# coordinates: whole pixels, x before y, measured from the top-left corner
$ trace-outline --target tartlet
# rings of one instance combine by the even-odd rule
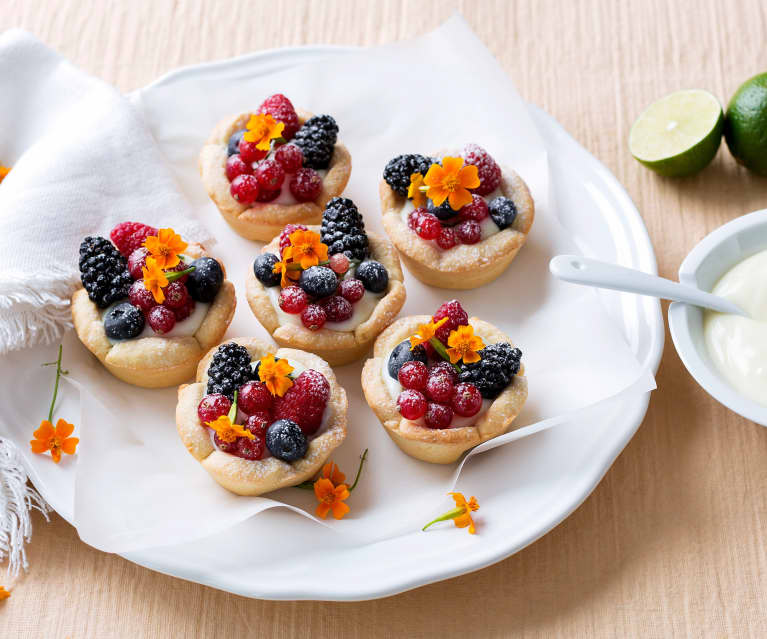
[[[183,250],[183,261],[200,265],[200,273],[214,270],[212,288],[202,291],[196,283],[193,297],[187,287],[192,285],[182,277],[173,289],[188,297],[175,310],[152,301],[152,295],[145,290],[141,302],[147,309],[163,306],[163,312],[152,312],[152,322],[147,318],[150,312],[132,304],[135,287],[141,288],[130,274],[128,267],[136,274],[136,264],[132,262],[134,251],[139,257],[139,270],[142,264],[146,269],[146,250],[131,239],[120,235],[119,229],[138,229],[136,233],[148,236],[157,230],[134,223],[123,223],[111,231],[118,248],[105,238],[87,237],[81,246],[81,274],[89,286],[76,290],[71,299],[71,310],[75,330],[80,340],[99,360],[110,373],[121,380],[140,387],[155,388],[174,386],[193,377],[198,363],[207,351],[221,340],[233,317],[236,301],[234,285],[225,279],[223,267],[216,261],[208,257],[200,244],[187,244]],[[113,279],[106,285],[100,285],[93,280],[105,269]],[[167,335],[149,330],[153,325],[171,329]],[[128,330],[122,337],[116,337],[113,330]],[[127,309],[127,315],[116,314],[117,309]],[[118,249],[131,256],[127,261]],[[173,269],[164,272],[169,276]],[[153,321],[159,316],[159,324]]]
[[[314,116],[308,112],[294,109],[285,96],[272,96],[258,109],[261,114],[275,113],[276,122],[287,125],[281,138],[265,139],[272,147],[266,160],[273,161],[280,144],[286,141],[293,146],[305,143],[304,149],[308,149],[301,168],[302,173],[320,172],[310,188],[296,191],[300,197],[294,196],[291,184],[299,169],[285,164],[286,169],[279,169],[266,188],[258,187],[246,195],[235,186],[235,181],[244,180],[243,173],[252,175],[264,161],[247,156],[248,160],[234,168],[229,166],[233,154],[242,157],[237,142],[254,116],[248,113],[227,117],[216,125],[202,149],[199,158],[199,171],[206,190],[226,221],[240,236],[251,240],[268,241],[276,235],[288,224],[316,224],[320,222],[324,204],[333,197],[341,194],[349,179],[351,171],[351,157],[346,147],[336,140],[337,125],[330,116]],[[278,98],[279,108],[271,108],[268,104]],[[320,153],[314,153],[319,145]]]
[[[520,176],[511,169],[502,169],[480,146],[468,145],[461,154],[440,153],[437,159],[418,155],[398,156],[388,163],[379,190],[384,228],[400,254],[405,265],[421,282],[441,288],[458,289],[473,289],[493,281],[506,270],[525,242],[534,220],[534,203],[527,186]],[[434,167],[441,171],[440,165],[446,160],[459,160],[465,183],[479,185],[471,188],[458,185],[465,198],[456,209],[449,196],[437,206],[427,193],[435,193],[427,185]],[[478,174],[468,175],[468,169],[479,166]]]
[[[290,415],[301,421],[303,406],[318,403],[309,399],[287,397],[290,389],[278,400],[275,394],[274,401],[282,401],[281,408],[276,405],[262,417],[250,416],[243,427],[255,436],[250,442],[237,437],[233,452],[226,452],[220,447],[221,442],[200,419],[200,406],[206,396],[211,397],[208,391],[233,390],[224,388],[209,379],[209,370],[220,347],[212,348],[198,365],[196,382],[179,387],[176,414],[177,432],[187,449],[219,485],[237,494],[255,496],[285,487],[296,485],[311,478],[319,471],[334,449],[342,443],[346,435],[347,397],[328,364],[316,355],[293,349],[275,349],[270,344],[255,338],[236,338],[223,344],[243,347],[253,362],[274,356],[276,360],[299,364],[309,371],[320,374],[326,380],[327,399],[322,411],[321,426],[306,437],[304,455],[290,461],[284,461],[272,454],[263,440],[269,441],[270,430],[279,422],[290,421],[283,418],[274,419],[277,413]],[[263,384],[255,372],[250,386]],[[301,430],[312,430],[307,425],[293,422]],[[288,402],[294,402],[285,408]]]
[[[417,334],[422,326],[432,321],[432,316],[423,315],[401,318],[384,331],[376,340],[373,357],[366,362],[362,372],[362,385],[366,400],[388,434],[401,450],[412,457],[432,463],[446,464],[454,462],[466,451],[483,442],[508,432],[527,399],[527,383],[519,349],[514,349],[508,336],[491,324],[475,317],[464,320],[482,340],[484,347],[477,352],[487,359],[485,370],[481,364],[463,367],[467,372],[459,374],[459,379],[447,384],[447,392],[452,394],[450,400],[443,396],[438,403],[429,392],[445,392],[445,384],[435,379],[446,373],[440,359],[432,350],[428,358],[410,350],[409,338]],[[442,406],[441,411],[434,410],[436,417],[444,416],[444,406],[456,406],[457,395],[463,395],[474,402],[474,415],[462,416],[450,412],[448,426],[428,422],[433,403]],[[406,379],[399,372],[406,364],[414,368],[422,362],[428,367],[428,386],[413,390],[392,379],[389,371],[397,370],[399,379],[404,379],[409,384],[419,386],[418,380]],[[414,405],[404,408],[403,395],[408,393],[411,400],[416,394],[428,406],[425,416],[409,419],[404,416]],[[453,300],[442,307],[434,317],[453,314],[440,312],[448,305],[456,306],[458,301]],[[477,410],[477,391],[482,406]],[[476,390],[467,389],[466,385],[476,386]],[[492,379],[482,379],[488,372]]]
[[[328,239],[328,220],[320,227],[289,227],[265,246],[246,276],[246,297],[253,313],[279,345],[311,351],[334,365],[342,365],[359,359],[366,354],[376,337],[392,323],[404,304],[406,296],[402,272],[396,250],[385,238],[373,233],[365,233],[361,217],[350,199],[336,198],[328,204],[328,210],[339,211],[354,217],[363,226],[355,231],[361,239],[364,235],[364,247],[355,246],[348,250],[351,260],[343,253],[344,243],[351,236],[346,234],[340,243],[320,244],[322,238]],[[281,285],[279,275],[270,276],[272,263],[285,261],[284,249],[290,245],[296,229],[300,235],[309,234],[323,253],[323,266],[317,258],[312,269],[329,280],[329,288],[323,291],[312,285],[307,271],[293,271],[302,274],[300,280],[281,282],[290,286],[290,291]],[[304,286],[306,302],[298,301],[296,308],[281,307],[284,295]],[[364,274],[377,269],[387,280],[368,281]],[[346,314],[339,317],[334,304],[342,295],[353,302],[339,302]],[[323,319],[316,321],[313,316],[305,321],[304,312],[316,311]],[[357,284],[357,294],[347,294],[346,287],[354,288]],[[347,265],[338,269],[335,263],[339,260]],[[334,276],[333,268],[342,271]]]

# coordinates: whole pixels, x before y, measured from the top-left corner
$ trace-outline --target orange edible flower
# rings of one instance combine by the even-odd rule
[[[450,358],[450,361],[453,365],[462,359],[464,363],[468,364],[478,362],[481,358],[477,351],[485,347],[481,338],[475,335],[473,327],[469,325],[463,325],[452,331],[449,335],[447,352]]]
[[[273,273],[279,273],[281,276],[280,282],[280,286],[283,288],[289,285],[288,276],[287,261],[280,260],[274,264],[273,269]]]
[[[158,304],[162,304],[166,298],[163,290],[169,283],[166,275],[158,264],[155,258],[151,257],[147,257],[146,261],[146,265],[142,268],[143,280],[145,288],[151,292],[155,300]]]
[[[255,439],[255,435],[241,426],[232,422],[228,415],[223,415],[211,422],[207,422],[206,425],[215,431],[219,438],[223,441],[229,443],[233,443],[239,437],[245,437],[252,440]]]
[[[327,462],[323,467],[321,475],[322,478],[329,479],[333,484],[337,486],[344,483],[346,478],[344,473],[341,472],[337,464],[333,462]]]
[[[282,397],[293,384],[289,376],[294,370],[285,357],[275,361],[274,354],[269,354],[261,359],[258,373],[260,381],[264,382],[271,394]]]
[[[425,530],[435,523],[452,519],[456,527],[463,528],[468,527],[468,531],[471,535],[476,533],[476,528],[471,513],[479,510],[479,505],[474,495],[467,501],[462,493],[455,492],[447,493],[452,496],[455,502],[456,507],[433,520],[424,526],[422,530]]]
[[[74,437],[70,437],[75,427],[63,419],[58,419],[55,429],[49,420],[45,420],[41,421],[39,428],[33,432],[35,439],[30,441],[31,450],[35,453],[40,454],[50,451],[53,461],[58,464],[61,458],[62,451],[69,455],[75,454],[79,438]]]
[[[447,317],[441,319],[436,323],[432,320],[426,324],[420,324],[418,327],[417,333],[409,338],[411,345],[411,350],[422,344],[429,342],[435,336],[436,332],[448,319]]]
[[[155,259],[157,264],[160,269],[169,269],[178,265],[181,260],[179,256],[189,245],[171,228],[159,229],[157,236],[148,236],[144,241],[143,245],[147,250],[150,256]]]
[[[480,185],[477,166],[464,164],[463,158],[457,157],[444,157],[441,164],[432,164],[424,179],[424,184],[429,187],[426,194],[433,202],[435,206],[439,206],[447,199],[452,209],[457,210],[472,202],[472,194],[468,189],[475,188]]]
[[[0,600],[3,600],[8,598],[12,595],[11,594],[8,590],[6,590],[4,586],[0,586]]]
[[[426,194],[421,189],[424,184],[424,176],[419,172],[417,172],[410,175],[410,183],[407,194],[408,198],[412,200],[415,207],[418,208],[426,206]]]
[[[282,137],[282,133],[285,126],[283,122],[278,122],[269,114],[252,114],[246,126],[247,130],[242,137],[248,142],[255,143],[258,150],[269,151],[271,144],[271,140]]]
[[[324,261],[328,259],[328,246],[321,242],[321,237],[318,233],[311,231],[297,230],[289,235],[290,245],[284,248],[282,256],[284,261],[292,258],[294,262],[300,263],[301,268],[305,270],[313,266],[318,265],[320,261]]]
[[[342,502],[350,496],[350,492],[345,484],[335,486],[331,480],[322,476],[314,484],[314,492],[319,503],[316,510],[316,515],[322,519],[326,518],[327,514],[332,511],[333,517],[338,520],[342,519],[350,510],[349,506]]]
[[[0,183],[3,183],[2,182],[8,174],[10,172],[11,168],[0,165]]]

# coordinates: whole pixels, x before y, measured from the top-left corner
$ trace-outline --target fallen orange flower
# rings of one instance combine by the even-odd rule
[[[316,510],[316,516],[324,519],[331,510],[333,517],[338,520],[342,519],[350,510],[349,506],[342,502],[350,496],[348,488],[344,483],[334,487],[333,482],[329,479],[321,477],[314,484],[314,491],[319,503]]]
[[[71,455],[75,454],[79,439],[75,437],[69,437],[74,430],[74,426],[62,419],[58,419],[55,429],[49,420],[42,420],[38,429],[33,434],[35,438],[29,442],[33,453],[42,454],[50,450],[52,460],[58,464],[61,458],[62,452]]]
[[[11,168],[0,165],[0,184],[4,180],[11,170]]]
[[[425,530],[435,523],[452,519],[455,526],[461,528],[468,527],[469,534],[476,534],[476,529],[471,514],[479,509],[479,505],[474,495],[467,501],[462,493],[455,492],[450,494],[453,498],[457,507],[449,511],[438,517],[427,524],[421,530]]]
[[[0,586],[0,600],[8,599],[11,595],[10,591],[6,590],[4,586]]]

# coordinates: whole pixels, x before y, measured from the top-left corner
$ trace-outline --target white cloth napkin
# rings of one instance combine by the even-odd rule
[[[77,261],[79,243],[85,235],[95,234],[107,236],[113,226],[122,221],[138,221],[157,226],[172,226],[186,238],[209,243],[210,237],[196,219],[177,187],[150,134],[131,103],[109,85],[83,73],[33,37],[17,29],[0,35],[0,110],[4,124],[0,131],[0,165],[13,167],[0,189],[0,353],[58,339],[70,321],[69,298],[79,280]]]

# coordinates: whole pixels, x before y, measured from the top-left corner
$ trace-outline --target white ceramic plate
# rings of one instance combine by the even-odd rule
[[[503,525],[488,526],[477,536],[415,532],[372,544],[352,546],[339,535],[325,534],[313,523],[280,509],[268,510],[228,531],[204,540],[124,555],[127,559],[154,570],[246,596],[273,599],[359,600],[381,597],[482,568],[515,553],[560,523],[589,495],[637,429],[646,412],[650,393],[612,402],[601,410],[599,418],[534,435],[513,444],[508,473],[494,492],[483,492],[482,508],[509,514]],[[549,153],[552,183],[561,222],[570,230],[585,254],[653,273],[657,272],[653,249],[640,215],[622,187],[606,169],[539,108],[530,109]],[[600,293],[610,314],[617,320],[640,363],[656,371],[665,337],[658,300],[611,292]],[[183,69],[161,79],[152,87],[222,71],[237,74],[257,60],[261,68],[278,69],[332,55],[342,55],[351,49],[330,47],[303,47],[269,51],[238,59]],[[31,477],[61,516],[71,518],[71,487]],[[258,540],[257,544],[241,545],[236,553],[228,552],[233,538]]]

